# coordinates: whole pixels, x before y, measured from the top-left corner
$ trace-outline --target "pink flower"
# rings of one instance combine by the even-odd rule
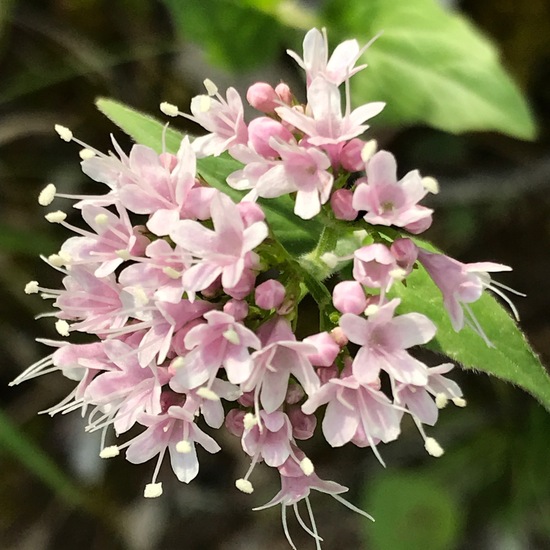
[[[307,414],[312,414],[323,404],[328,403],[322,425],[324,435],[328,443],[335,448],[351,441],[361,447],[370,446],[379,460],[383,462],[376,448],[376,444],[381,441],[385,443],[396,439],[400,432],[400,422],[402,414],[381,391],[368,384],[362,384],[353,376],[347,376],[341,379],[333,379],[325,384],[302,405],[302,411]]]
[[[334,85],[338,86],[353,75],[367,66],[366,64],[357,67],[353,67],[368,45],[360,49],[357,40],[348,40],[338,45],[328,60],[328,42],[325,28],[322,32],[313,27],[306,35],[303,42],[303,59],[291,50],[287,50],[288,55],[292,57],[306,73],[308,87],[317,76],[321,76]]]
[[[397,182],[396,169],[396,163],[393,155],[385,151],[378,151],[368,162],[366,168],[367,177],[358,180],[358,185],[354,193],[353,206],[356,210],[365,211],[364,219],[369,223],[387,226],[392,225],[405,228],[413,233],[420,233],[429,227],[431,223],[432,210],[417,204],[428,192],[423,185],[418,171],[411,171],[402,179]]]
[[[283,302],[285,295],[285,287],[278,281],[274,279],[269,279],[256,287],[255,292],[255,301],[257,306],[263,309],[268,310],[279,307]]]
[[[392,272],[397,268],[396,260],[391,253],[389,248],[383,244],[379,243],[375,243],[358,249],[354,253],[353,276],[356,281],[368,287],[389,290],[393,282]]]
[[[284,402],[290,376],[293,375],[301,384],[308,396],[319,388],[319,381],[307,356],[318,351],[312,344],[297,341],[286,319],[279,317],[271,320],[264,324],[258,332],[264,347],[252,354],[254,365],[252,374],[241,386],[242,392],[255,391],[255,403],[260,402],[267,413],[273,412]]]
[[[246,256],[264,240],[268,233],[267,225],[262,221],[256,222],[245,228],[237,207],[230,198],[219,192],[212,201],[211,212],[214,230],[208,229],[196,221],[188,220],[182,220],[177,223],[170,235],[173,241],[199,259],[197,263],[186,271],[183,276],[184,287],[189,291],[197,291],[205,289],[221,274],[222,286],[229,288],[234,287],[239,281],[243,273]]]
[[[282,120],[296,127],[306,135],[310,144],[317,146],[332,145],[348,141],[362,134],[369,127],[363,123],[381,112],[385,104],[381,102],[374,102],[363,105],[350,112],[349,105],[346,109],[346,113],[342,117],[341,100],[337,85],[331,83],[319,76],[312,81],[307,93],[308,101],[306,113],[302,113],[292,107],[284,106],[275,109]]]
[[[257,336],[249,329],[229,314],[218,311],[210,311],[204,314],[207,323],[202,323],[192,328],[186,335],[184,341],[186,348],[191,350],[183,359],[183,365],[177,369],[171,384],[172,388],[178,391],[194,388],[214,379],[219,369],[224,366],[229,381],[237,385],[251,376],[252,364],[249,348],[260,349],[261,343]]]
[[[192,145],[194,150],[200,158],[212,155],[217,156],[237,144],[246,144],[248,137],[248,131],[244,119],[244,113],[242,101],[238,92],[233,87],[227,89],[225,100],[217,91],[212,95],[200,95],[193,98],[190,107],[192,115],[184,115],[200,125],[211,133],[195,139]]]
[[[486,337],[467,304],[477,301],[485,289],[490,289],[507,301],[517,318],[517,312],[511,301],[495,286],[501,286],[508,290],[512,290],[491,280],[489,272],[511,271],[510,266],[489,262],[482,262],[465,264],[442,254],[432,253],[419,248],[418,258],[443,295],[444,304],[449,314],[453,328],[457,331],[461,330],[465,324],[464,307],[468,312],[471,319],[465,321],[488,342]]]
[[[424,344],[433,338],[436,332],[436,326],[425,316],[418,313],[411,313],[393,317],[396,307],[400,304],[400,299],[394,299],[379,308],[366,319],[353,314],[347,313],[341,316],[340,325],[348,339],[361,346],[353,362],[353,374],[358,381],[363,384],[369,384],[377,381],[380,370],[384,370],[391,376],[397,380],[405,383],[423,386],[427,381],[427,367],[421,362],[409,355],[406,350],[416,345]]]

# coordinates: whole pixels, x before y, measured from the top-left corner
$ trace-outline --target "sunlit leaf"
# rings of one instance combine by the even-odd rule
[[[364,55],[370,66],[352,79],[355,100],[359,102],[375,100],[387,102],[386,110],[377,119],[392,124],[424,123],[443,130],[456,133],[475,130],[495,130],[523,139],[533,139],[536,133],[535,123],[526,102],[499,60],[496,49],[487,38],[462,16],[447,9],[435,0],[379,0],[340,2],[334,0],[327,5],[326,19],[330,29],[347,38],[354,36],[364,44],[379,32],[384,32]]]

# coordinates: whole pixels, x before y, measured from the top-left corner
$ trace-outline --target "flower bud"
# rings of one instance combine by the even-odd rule
[[[339,219],[349,221],[355,220],[359,212],[352,207],[353,194],[352,191],[347,189],[338,189],[331,195],[330,202],[332,208],[336,218]]]
[[[355,138],[345,144],[340,154],[340,165],[346,170],[350,172],[357,172],[365,169],[361,154],[365,144],[361,139]]]
[[[224,291],[233,298],[238,300],[242,300],[251,293],[254,287],[256,276],[254,272],[250,270],[245,269],[239,281],[235,287],[229,288],[224,287]]]
[[[327,383],[331,379],[339,377],[339,373],[337,365],[331,365],[333,366],[322,368],[318,368],[316,371],[322,385]]]
[[[246,96],[247,100],[252,107],[267,114],[273,113],[278,104],[279,96],[276,91],[270,84],[263,82],[258,82],[249,86]]]
[[[418,257],[418,249],[412,240],[405,238],[394,240],[389,250],[396,260],[398,266],[403,269],[409,274],[411,270]]]
[[[325,367],[332,365],[340,351],[340,347],[338,345],[328,332],[322,332],[308,337],[303,340],[306,343],[312,344],[318,349],[317,353],[312,354],[308,354],[308,358],[313,365]]]
[[[358,315],[362,313],[366,306],[366,299],[364,291],[360,283],[356,281],[344,281],[339,283],[334,287],[333,294],[333,303],[337,310],[343,313],[352,313]]]
[[[228,314],[233,316],[237,321],[243,320],[247,316],[248,312],[248,305],[245,301],[232,299],[227,302],[223,307],[223,311]]]
[[[292,405],[297,403],[304,397],[305,393],[302,387],[298,384],[290,383],[287,390],[285,400],[286,403]]]
[[[244,431],[244,424],[243,420],[245,415],[245,411],[237,409],[231,409],[227,414],[225,420],[225,426],[230,433],[235,436],[240,438]]]
[[[295,439],[302,440],[306,440],[312,437],[317,423],[316,415],[307,415],[302,412],[300,408],[296,406],[288,407],[287,414],[292,426],[292,432]]]
[[[265,215],[263,211],[259,205],[252,202],[245,201],[237,204],[237,207],[242,220],[245,227],[250,227],[254,223],[260,221],[264,221]]]
[[[272,137],[280,139],[287,142],[292,140],[292,135],[289,130],[284,127],[281,123],[268,117],[260,117],[251,121],[248,127],[249,137],[249,143],[257,153],[267,158],[279,157],[279,153],[270,146],[269,142]]]
[[[289,87],[286,83],[282,82],[275,87],[275,91],[277,95],[282,102],[287,105],[291,105],[293,100],[293,95]]]
[[[269,279],[257,287],[255,291],[255,301],[258,306],[263,309],[268,310],[279,307],[283,302],[285,295],[285,287],[278,281],[274,279]]]

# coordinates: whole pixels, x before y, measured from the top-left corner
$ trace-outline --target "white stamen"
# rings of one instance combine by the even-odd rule
[[[379,306],[375,304],[371,304],[367,306],[368,307],[364,310],[364,314],[367,316],[369,316],[374,314],[379,310]]]
[[[198,396],[210,401],[218,401],[221,399],[220,398],[215,392],[210,389],[206,387],[200,387],[196,392]]]
[[[173,279],[177,279],[181,278],[182,274],[182,273],[171,267],[167,266],[162,269],[164,274]]]
[[[61,251],[60,250],[59,255],[65,265],[67,265],[71,263],[72,259],[71,255],[67,252],[63,251]]]
[[[54,199],[56,192],[56,186],[52,183],[50,183],[44,187],[40,193],[38,197],[38,203],[42,206],[48,206]]]
[[[258,425],[258,419],[254,414],[249,412],[244,415],[243,420],[243,424],[245,429],[248,430],[255,426],[257,423]]]
[[[378,146],[376,139],[372,139],[367,141],[363,147],[361,151],[361,158],[364,163],[367,163],[370,158],[376,153]]]
[[[145,486],[144,495],[145,498],[156,498],[161,496],[163,492],[162,486],[162,482],[157,482],[159,483],[150,483]]]
[[[443,409],[448,404],[448,400],[447,396],[443,393],[438,393],[435,397],[435,401],[436,405],[439,409]]]
[[[112,458],[118,456],[120,452],[118,446],[114,445],[103,448],[99,454],[100,458],[107,459]]]
[[[401,268],[395,268],[389,272],[390,277],[396,281],[400,281],[404,279],[407,275],[407,271]]]
[[[170,367],[174,369],[178,369],[183,367],[185,362],[183,357],[179,356],[178,356],[171,362]]]
[[[209,96],[207,95],[200,95],[199,98],[199,111],[204,113],[209,111],[209,110],[211,106],[211,100]]]
[[[235,486],[242,492],[246,494],[251,494],[254,490],[254,488],[250,481],[247,480],[243,478],[242,478],[235,480]]]
[[[189,441],[185,440],[180,440],[176,445],[176,450],[178,453],[187,454],[191,452],[192,450],[192,446]]]
[[[425,448],[428,453],[429,454],[434,457],[440,457],[444,454],[444,450],[435,439],[431,437],[427,437],[425,441]]]
[[[85,160],[90,159],[96,156],[96,152],[92,150],[87,148],[84,148],[79,151],[79,155],[82,160]]]
[[[47,259],[50,264],[55,267],[60,267],[64,265],[65,264],[64,260],[61,255],[57,254],[51,254]]]
[[[459,407],[465,407],[467,404],[466,400],[464,398],[460,397],[456,397],[452,399],[452,400],[455,405]]]
[[[421,181],[422,184],[425,189],[429,192],[433,194],[438,194],[439,192],[439,184],[438,182],[435,178],[427,176],[429,177],[423,177]]]
[[[306,476],[310,476],[314,471],[314,466],[311,460],[307,457],[306,457],[300,461],[300,467],[303,472]]]
[[[327,252],[322,255],[321,254],[320,260],[326,264],[330,269],[334,269],[336,266],[338,262],[338,257],[333,253]]]
[[[56,331],[62,336],[67,337],[69,336],[69,332],[70,326],[68,322],[62,319],[59,319],[55,324]]]
[[[106,214],[102,213],[98,214],[97,214],[94,219],[96,224],[101,225],[107,225],[109,222],[109,218]]]
[[[204,85],[209,96],[213,96],[217,94],[218,92],[218,88],[214,83],[213,81],[207,78],[203,82]]]
[[[131,255],[129,251],[125,249],[120,249],[115,252],[118,257],[124,260],[129,260],[131,256]]]
[[[45,214],[45,218],[48,222],[53,223],[60,223],[64,221],[66,219],[67,215],[66,213],[60,210],[52,212],[51,212],[46,215]]]
[[[33,280],[33,281],[28,282],[25,287],[24,292],[27,294],[34,294],[39,292],[39,284],[38,282]]]
[[[163,102],[160,104],[160,108],[161,112],[168,116],[173,117],[174,117],[178,116],[179,112],[179,110],[177,106],[173,104],[167,102]]]
[[[226,340],[232,344],[236,345],[240,345],[240,340],[239,336],[235,330],[231,328],[223,332],[223,336]]]
[[[71,141],[73,137],[71,130],[66,127],[65,127],[61,125],[57,124],[53,127],[58,134],[61,139],[67,142]]]

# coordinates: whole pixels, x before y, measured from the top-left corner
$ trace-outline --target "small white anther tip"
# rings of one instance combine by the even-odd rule
[[[62,336],[67,337],[69,336],[70,332],[70,326],[68,322],[62,319],[59,319],[55,324],[56,331]]]
[[[165,266],[163,269],[163,273],[172,279],[176,280],[182,277],[182,273],[173,268],[169,266]]]
[[[145,498],[156,498],[160,497],[163,493],[162,485],[162,481],[157,483],[150,483],[145,486],[144,495]]]
[[[60,223],[64,221],[66,219],[67,215],[66,213],[60,210],[52,212],[51,212],[45,215],[45,218],[48,222],[53,223]]]
[[[183,357],[179,356],[178,356],[171,362],[170,367],[174,369],[178,369],[184,366],[185,361]]]
[[[34,294],[39,292],[39,284],[38,282],[33,280],[33,281],[28,282],[25,287],[24,292],[27,294]]]
[[[429,176],[427,177],[423,177],[421,181],[424,188],[429,192],[433,194],[438,194],[439,192],[439,184],[437,180],[434,178]]]
[[[192,450],[192,446],[189,441],[185,440],[180,440],[176,445],[176,450],[178,453],[187,454],[191,452]]]
[[[442,456],[444,454],[444,450],[434,438],[428,437],[425,441],[425,448],[428,453],[432,456],[437,458]]]
[[[53,183],[49,183],[43,188],[38,197],[38,203],[42,206],[49,206],[54,199],[56,192],[56,188]]]
[[[378,142],[374,139],[373,139],[366,142],[363,147],[361,151],[361,158],[363,163],[367,163],[370,158],[376,153],[378,146]]]
[[[258,425],[258,419],[254,414],[249,412],[244,415],[243,420],[243,424],[245,429],[248,430],[255,426],[257,423]]]
[[[57,124],[53,127],[58,134],[61,139],[67,142],[71,141],[73,137],[73,135],[70,129],[61,125]]]
[[[452,399],[452,400],[455,405],[459,407],[466,407],[467,403],[465,399],[461,397],[456,397]]]
[[[223,337],[230,343],[234,345],[239,345],[240,343],[240,339],[238,333],[232,328],[229,329],[223,332]]]
[[[125,249],[120,249],[115,251],[116,255],[123,260],[127,261],[128,260],[131,258],[131,255],[129,251]]]
[[[55,267],[59,267],[63,266],[65,262],[63,258],[58,254],[51,254],[47,259],[48,263]]]
[[[254,488],[250,481],[247,480],[243,478],[242,478],[235,480],[235,485],[237,489],[246,494],[250,494],[254,492]]]
[[[160,109],[162,113],[166,115],[171,117],[175,117],[179,115],[179,110],[177,106],[168,102],[162,102],[160,105]]]
[[[212,390],[205,387],[200,387],[197,391],[198,396],[210,401],[219,401],[220,397],[213,391]]]
[[[92,158],[96,156],[96,154],[93,150],[86,148],[84,148],[79,151],[79,155],[82,160],[87,160]]]
[[[436,405],[439,409],[443,409],[448,403],[448,399],[446,395],[442,393],[438,393],[435,397],[435,401]]]
[[[306,476],[310,476],[314,471],[314,466],[311,460],[307,457],[306,457],[300,461],[300,467],[303,472]]]
[[[373,314],[377,313],[379,309],[380,309],[378,305],[374,304],[370,304],[365,308],[364,313],[367,316],[373,315]]]
[[[118,446],[114,445],[103,448],[99,454],[100,458],[105,459],[113,458],[119,455],[120,453]]]
[[[94,221],[99,225],[107,225],[109,221],[109,217],[105,214],[104,213],[100,213],[95,216]]]
[[[214,83],[213,81],[207,78],[203,82],[204,85],[207,92],[209,96],[213,96],[217,94],[218,92],[218,88]]]

